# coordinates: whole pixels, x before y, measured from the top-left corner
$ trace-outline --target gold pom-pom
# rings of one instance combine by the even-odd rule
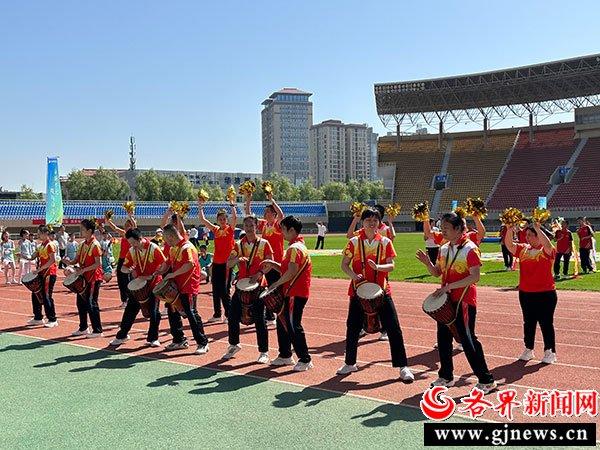
[[[467,217],[467,211],[465,207],[459,206],[454,209],[454,213],[461,218],[464,219]]]
[[[359,217],[361,216],[363,211],[368,207],[366,204],[359,202],[352,202],[350,206],[350,211],[352,212],[354,216]]]
[[[524,215],[521,211],[516,208],[507,208],[500,214],[499,218],[501,223],[507,226],[513,226],[521,223],[524,219]]]
[[[232,184],[227,190],[226,195],[226,199],[230,202],[235,202],[236,198],[236,190]]]
[[[200,189],[198,192],[198,198],[201,202],[205,202],[209,200],[210,197],[207,191],[203,189]]]
[[[240,195],[243,195],[247,197],[252,195],[256,190],[256,185],[253,181],[249,180],[244,182],[239,186],[239,191]]]
[[[477,217],[484,219],[487,214],[487,209],[484,201],[480,197],[474,198],[469,197],[466,201],[465,206],[466,212],[468,216]]]
[[[135,211],[135,203],[132,201],[128,201],[123,204],[123,207],[127,213],[128,214],[133,215]]]
[[[535,222],[542,223],[546,222],[551,216],[551,212],[545,208],[539,208],[539,207],[534,209],[532,216],[532,218]]]
[[[266,195],[274,193],[273,192],[273,186],[271,182],[269,181],[263,181],[262,184],[262,189],[263,191]]]
[[[416,221],[420,222],[424,222],[429,220],[429,205],[427,201],[415,204],[412,210],[412,216]]]
[[[180,204],[178,201],[174,201],[174,200],[169,202],[169,208],[176,214],[180,214]]]
[[[401,204],[399,203],[393,203],[388,205],[385,209],[385,211],[388,216],[389,217],[393,218],[399,215],[401,210]]]
[[[106,220],[111,220],[114,214],[114,211],[111,209],[109,209],[104,212],[104,216]]]

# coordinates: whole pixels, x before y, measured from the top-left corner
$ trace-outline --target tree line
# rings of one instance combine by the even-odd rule
[[[309,179],[296,187],[289,179],[279,175],[274,175],[268,179],[273,184],[273,192],[276,199],[282,201],[317,201],[321,200],[340,201],[365,201],[371,199],[389,199],[389,193],[385,190],[382,181],[351,180],[346,183],[332,182],[324,185],[319,188],[315,188]],[[74,200],[122,200],[132,196],[129,185],[113,170],[100,168],[91,176],[85,174],[80,170],[74,170],[68,176],[64,185],[66,198]],[[198,190],[183,174],[171,175],[163,175],[151,169],[140,173],[135,180],[135,197],[141,201],[168,201],[173,200],[186,201],[194,201],[197,197]],[[225,194],[219,185],[205,183],[200,188],[207,191],[211,200],[219,201],[225,199]],[[257,190],[252,198],[259,201],[267,199],[261,188],[262,179],[256,179]]]

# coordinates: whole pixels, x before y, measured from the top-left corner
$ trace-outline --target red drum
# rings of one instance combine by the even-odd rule
[[[140,305],[142,314],[144,318],[150,318],[150,313],[148,301],[150,295],[152,291],[151,283],[143,279],[137,278],[130,281],[127,286],[130,293],[133,299],[137,301]]]
[[[460,343],[460,339],[454,323],[458,313],[456,308],[451,299],[449,294],[443,293],[436,297],[432,294],[427,297],[423,303],[422,308],[425,313],[432,317],[436,321],[449,327],[455,339]]]
[[[87,281],[83,275],[78,275],[75,273],[68,275],[63,282],[64,287],[70,291],[77,294],[82,294],[85,290],[87,286]]]
[[[250,278],[244,278],[237,281],[236,286],[237,293],[241,300],[241,323],[245,325],[251,325],[254,321],[252,312],[252,308],[256,300],[259,298],[261,287],[259,283],[251,280]]]
[[[179,294],[177,286],[175,282],[171,279],[164,279],[156,285],[152,292],[158,298],[163,300],[166,305],[170,305],[183,316],[185,317],[185,313],[182,306],[181,302],[179,298]]]
[[[283,293],[281,288],[278,288],[272,291],[268,289],[264,291],[259,295],[259,299],[263,302],[267,310],[278,315],[282,313],[284,302],[284,298]]]
[[[364,318],[363,329],[370,334],[380,332],[382,328],[379,316],[385,293],[379,285],[375,283],[365,282],[367,283],[360,284],[356,290],[356,294],[360,302],[364,312]]]
[[[43,298],[41,294],[42,290],[44,286],[44,280],[39,273],[29,273],[22,277],[22,282],[24,286],[28,288],[31,292],[35,294],[37,299],[41,303],[43,303]]]

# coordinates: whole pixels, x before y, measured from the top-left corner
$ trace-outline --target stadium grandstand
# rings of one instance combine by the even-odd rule
[[[453,77],[402,82],[376,84],[374,88],[378,114],[387,128],[395,126],[395,134],[379,137],[379,171],[394,200],[403,204],[405,214],[398,220],[408,222],[410,205],[427,199],[434,214],[450,209],[453,200],[463,201],[467,196],[478,196],[486,200],[491,219],[495,219],[502,209],[513,206],[527,210],[537,206],[538,197],[546,197],[550,208],[569,218],[584,214],[597,219],[600,215],[600,54],[510,69]],[[573,113],[573,122],[542,125],[536,124],[539,118],[547,119],[554,113]],[[438,129],[438,134],[410,134],[401,131],[417,126],[423,122]],[[489,123],[497,123],[505,119],[525,122],[525,126],[490,130]],[[446,129],[467,122],[478,125],[480,131],[448,133]]]

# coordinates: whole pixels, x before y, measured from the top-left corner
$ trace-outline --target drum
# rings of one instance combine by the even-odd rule
[[[283,293],[281,288],[278,288],[272,291],[267,289],[260,293],[259,298],[264,304],[268,311],[278,315],[282,313],[284,301]]]
[[[152,291],[151,283],[143,279],[137,278],[130,281],[127,286],[132,298],[137,301],[140,305],[142,314],[144,318],[150,318],[150,313],[148,301],[150,295]]]
[[[22,277],[22,282],[24,286],[28,288],[31,292],[35,294],[35,296],[39,302],[39,303],[43,303],[43,298],[41,294],[44,284],[44,280],[39,273],[28,273]]]
[[[356,289],[356,294],[361,304],[364,314],[364,318],[363,329],[370,334],[380,332],[382,328],[379,316],[379,312],[383,303],[384,295],[384,291],[378,284],[367,282],[359,285]]]
[[[82,294],[85,290],[87,286],[87,282],[83,275],[78,275],[75,273],[68,275],[63,282],[64,287],[70,291],[77,294]]]
[[[163,300],[166,305],[170,305],[183,316],[185,317],[185,313],[182,306],[181,302],[179,299],[179,294],[177,286],[175,282],[171,279],[164,279],[156,285],[152,292],[158,298]]]
[[[443,293],[435,297],[432,293],[424,300],[422,307],[423,311],[430,316],[436,321],[449,327],[455,339],[460,343],[460,339],[454,323],[456,319],[457,313],[456,307],[451,300],[449,294]]]
[[[241,316],[240,320],[243,325],[251,325],[254,321],[252,310],[255,301],[259,298],[261,285],[257,282],[253,282],[250,278],[243,278],[236,282],[236,289],[241,301]]]

